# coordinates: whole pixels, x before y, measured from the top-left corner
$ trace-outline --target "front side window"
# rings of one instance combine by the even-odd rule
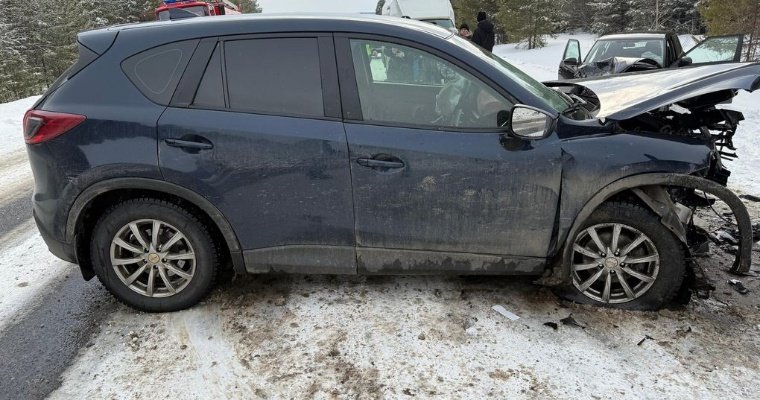
[[[687,53],[685,56],[691,58],[693,64],[698,64],[716,62],[739,61],[740,55],[741,36],[726,36],[724,37],[711,37],[700,43]]]
[[[350,40],[363,119],[369,121],[417,126],[432,126],[444,128],[497,128],[507,120],[512,103],[480,80],[453,64],[429,53],[418,49],[393,43],[365,40]]]
[[[268,38],[264,39],[234,40],[225,42],[224,51],[229,107],[234,110],[297,116],[324,117],[323,97],[317,38]]]
[[[540,98],[553,110],[559,113],[567,109],[570,104],[564,96],[557,91],[552,89],[537,81],[521,70],[513,66],[502,58],[487,51],[476,45],[471,41],[463,38],[457,35],[452,35],[448,40],[453,42],[465,50],[487,62],[496,68],[509,79],[529,91],[534,95]]]

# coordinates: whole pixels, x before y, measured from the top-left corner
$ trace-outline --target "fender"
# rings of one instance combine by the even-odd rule
[[[739,244],[739,249],[730,271],[739,274],[745,274],[749,272],[751,264],[752,238],[751,220],[746,207],[738,197],[727,188],[713,181],[698,176],[668,173],[651,173],[631,176],[613,182],[596,193],[584,206],[575,218],[571,227],[564,236],[558,239],[558,243],[565,243],[560,252],[554,256],[550,275],[541,279],[540,283],[548,285],[560,285],[569,282],[570,277],[569,269],[564,267],[564,261],[570,258],[573,238],[579,233],[581,224],[603,203],[614,195],[624,191],[645,186],[674,186],[700,190],[710,194],[725,202],[731,210],[737,222],[741,238]]]
[[[91,185],[80,194],[73,203],[68,215],[65,233],[67,243],[74,243],[76,233],[75,228],[81,217],[82,212],[88,204],[100,195],[116,190],[127,189],[139,189],[156,191],[176,196],[195,205],[207,214],[220,230],[228,247],[234,268],[236,272],[244,272],[245,270],[240,243],[231,225],[224,215],[207,199],[195,192],[180,186],[160,180],[145,178],[114,178],[98,182]]]

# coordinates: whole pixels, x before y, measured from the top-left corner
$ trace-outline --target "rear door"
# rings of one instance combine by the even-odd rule
[[[191,61],[169,107],[159,121],[159,155],[161,170],[166,180],[193,190],[210,200],[230,222],[240,241],[247,267],[250,272],[284,271],[306,272],[355,273],[354,233],[350,175],[346,139],[341,117],[333,43],[331,35],[305,34],[261,35],[203,40]]]
[[[723,63],[740,62],[743,48],[743,35],[727,35],[723,36],[716,36],[710,37],[699,43],[685,54],[684,58],[688,57],[691,61],[690,65],[718,64]]]
[[[507,120],[514,100],[442,54],[413,43],[369,36],[336,37],[352,173],[356,223],[358,268],[360,273],[536,273],[541,271],[552,235],[560,185],[560,147],[555,137],[531,141],[506,136],[500,126]],[[396,66],[371,55],[378,48],[411,58]]]

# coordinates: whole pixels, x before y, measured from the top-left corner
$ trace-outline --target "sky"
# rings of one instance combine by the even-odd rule
[[[378,0],[259,0],[258,2],[264,13],[297,12],[343,12],[347,13],[370,12],[374,12]]]

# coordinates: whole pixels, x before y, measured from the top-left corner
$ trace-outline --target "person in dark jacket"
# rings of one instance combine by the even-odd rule
[[[480,11],[477,16],[478,25],[473,34],[472,41],[476,44],[489,51],[492,51],[495,43],[494,25],[487,19],[487,15],[484,11]]]

